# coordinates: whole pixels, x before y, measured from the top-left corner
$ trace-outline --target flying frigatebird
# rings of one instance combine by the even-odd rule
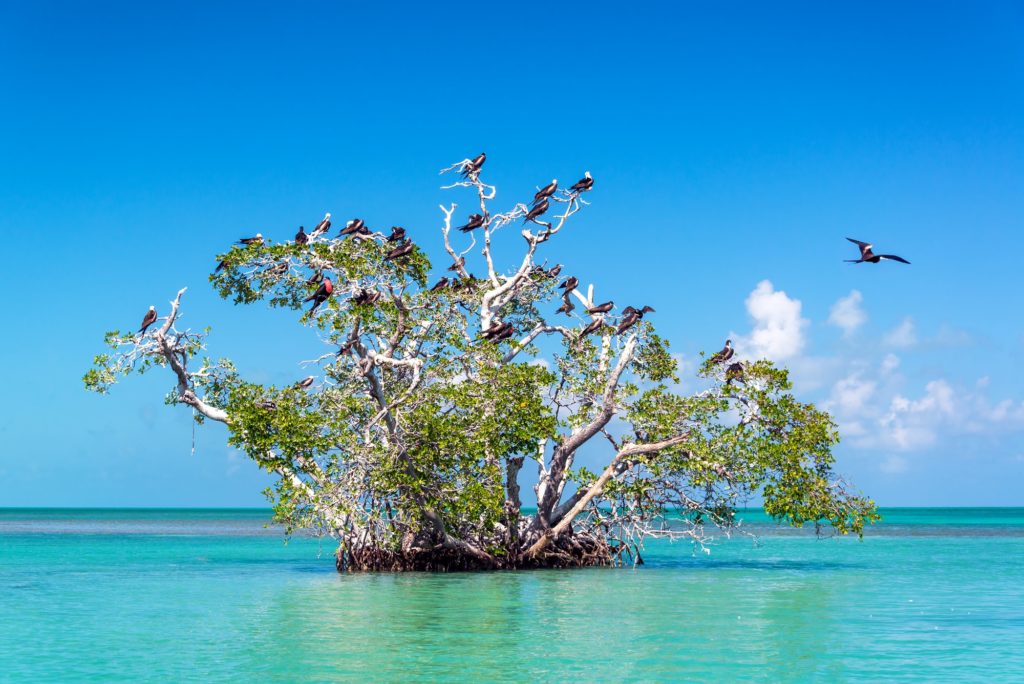
[[[333,285],[329,277],[325,277],[323,281],[315,292],[302,302],[313,301],[313,305],[309,311],[310,315],[314,314],[320,305],[328,299],[333,292]]]
[[[468,162],[464,162],[462,168],[462,176],[475,179],[478,175],[486,159],[486,153],[481,152],[478,156]]]
[[[578,193],[589,191],[593,187],[594,181],[589,171],[586,171],[583,179],[581,179],[571,187],[571,191]]]
[[[331,226],[331,221],[330,219],[331,215],[328,211],[321,221],[310,234],[311,237],[315,237],[327,232]]]
[[[535,221],[535,219],[544,214],[549,209],[549,203],[547,199],[543,199],[528,212],[524,218],[524,221]]]
[[[565,293],[567,294],[573,290],[578,286],[579,282],[578,278],[574,276],[571,276],[564,281],[557,287],[565,289]]]
[[[469,232],[484,225],[485,220],[482,214],[471,214],[468,218],[467,223],[457,228],[462,232]]]
[[[588,314],[592,314],[605,313],[611,310],[614,306],[614,301],[609,301],[604,303],[591,307],[586,310]]]
[[[304,227],[300,226],[294,240],[296,244],[302,245],[306,245],[308,241],[308,236],[304,231]]]
[[[727,339],[724,348],[711,357],[711,362],[714,364],[724,363],[733,357],[735,351],[732,346],[731,339]]]
[[[238,243],[245,245],[260,244],[263,242],[263,236],[258,232],[255,236],[246,238],[239,239]]]
[[[873,263],[878,263],[882,260],[892,260],[906,264],[910,264],[910,262],[899,256],[888,254],[875,254],[872,250],[873,245],[869,243],[864,242],[847,237],[846,239],[855,244],[860,248],[861,258],[856,260],[843,260],[850,263],[862,263],[866,262]]]
[[[157,320],[157,314],[154,306],[151,305],[144,317],[141,326],[139,330],[139,334],[144,334],[149,327]]]
[[[390,251],[384,258],[385,261],[393,260],[409,254],[413,250],[414,246],[411,239],[407,239],[404,243]]]
[[[403,227],[397,226],[392,226],[392,233],[386,238],[387,242],[396,242],[400,241],[404,239],[406,235],[406,231]]]
[[[532,204],[537,205],[540,201],[552,196],[556,192],[558,185],[557,179],[552,179],[551,183],[550,183],[539,190],[535,193]]]

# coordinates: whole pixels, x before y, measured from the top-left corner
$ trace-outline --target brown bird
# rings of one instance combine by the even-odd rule
[[[556,192],[558,185],[557,179],[553,179],[550,183],[535,193],[532,204],[536,205],[540,201],[552,196]]]
[[[515,328],[511,323],[507,323],[499,332],[492,336],[491,340],[495,342],[499,342],[509,338],[515,334]]]
[[[620,322],[615,333],[620,335],[634,325],[640,320],[640,315],[638,311],[634,310],[627,314]]]
[[[731,340],[727,340],[723,349],[718,352],[711,357],[711,362],[714,364],[724,363],[733,357],[735,351],[732,346]]]
[[[560,273],[562,269],[562,264],[557,264],[557,265],[548,270],[547,274],[549,278],[556,278]]]
[[[578,286],[579,282],[575,276],[571,276],[562,282],[558,287],[565,289],[566,295],[573,290]]]
[[[600,329],[604,324],[602,319],[599,318],[592,321],[591,323],[581,330],[580,335],[580,339],[581,339]]]
[[[734,380],[737,381],[743,382],[743,378],[744,366],[742,362],[734,362],[728,366],[725,374],[726,380],[726,384],[731,384]]]
[[[400,241],[404,239],[406,235],[406,231],[403,227],[397,226],[392,226],[392,233],[386,238],[388,242],[396,242]]]
[[[544,199],[531,209],[524,218],[524,222],[529,221],[535,221],[535,219],[544,214],[549,209],[549,203],[547,199]]]
[[[494,320],[489,327],[481,331],[480,338],[489,339],[503,329],[506,324],[499,320]]]
[[[289,266],[287,262],[282,262],[266,270],[269,274],[278,276],[282,275],[288,271]]]
[[[483,215],[479,214],[471,214],[468,219],[467,223],[457,228],[462,232],[469,232],[484,225],[485,219]]]
[[[320,283],[323,279],[323,271],[318,270],[304,283],[307,285],[311,285]]]
[[[384,258],[385,261],[393,260],[409,254],[413,250],[414,246],[411,239],[407,239],[404,243],[390,251]]]
[[[575,309],[575,307],[570,300],[567,293],[563,298],[563,304],[560,308],[556,310],[556,313],[566,313],[567,315]]]
[[[349,220],[339,233],[339,237],[342,236],[359,233],[363,231],[365,227],[365,223],[362,219],[357,218]]]
[[[315,379],[315,376],[309,376],[298,382],[293,386],[298,389],[307,389],[312,386]]]
[[[267,410],[276,410],[278,405],[274,402],[269,400],[265,400],[255,404],[256,407],[261,408]]]
[[[218,273],[222,270],[228,266],[227,261],[222,260],[218,264],[215,269],[214,274]]]
[[[381,291],[363,289],[352,298],[353,303],[358,304],[374,304],[379,300],[382,295]]]
[[[589,191],[593,187],[594,181],[589,171],[586,171],[584,178],[580,180],[571,187],[571,191],[578,193]]]
[[[304,231],[304,227],[300,226],[294,240],[296,244],[302,245],[306,245],[308,241],[308,236]]]
[[[144,334],[149,327],[157,320],[157,313],[154,306],[151,305],[144,317],[140,328],[138,332],[140,334]]]
[[[246,238],[239,239],[238,243],[245,245],[261,244],[263,241],[263,236],[258,232],[255,236]]]
[[[464,177],[476,179],[486,159],[486,154],[482,152],[482,153],[473,159],[463,163],[462,168],[462,174]]]
[[[430,292],[435,292],[443,289],[448,286],[450,281],[448,277],[442,277],[434,286],[430,288]]]
[[[318,225],[314,229],[310,234],[311,237],[315,237],[325,233],[330,229],[331,225],[331,219],[330,221],[331,214],[328,212]]]
[[[457,272],[464,266],[465,262],[465,257],[460,257],[446,270]]]
[[[872,250],[873,244],[860,241],[847,237],[847,240],[859,246],[861,254],[861,258],[857,260],[843,260],[850,263],[862,263],[866,262],[873,263],[878,263],[882,260],[892,260],[906,264],[910,264],[910,262],[899,256],[888,254],[875,254]]]
[[[592,314],[605,313],[610,311],[614,306],[614,301],[609,301],[604,303],[591,307],[586,310],[588,314]]]

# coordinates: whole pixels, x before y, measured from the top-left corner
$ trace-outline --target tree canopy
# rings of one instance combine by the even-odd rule
[[[656,334],[648,301],[604,312],[591,284],[584,290],[540,256],[589,204],[590,174],[570,189],[545,187],[532,200],[494,211],[496,188],[483,181],[483,155],[444,170],[455,178],[445,190],[467,194],[479,211],[456,226],[457,204],[441,205],[440,227],[450,267],[434,284],[427,280],[435,268],[425,253],[399,230],[375,231],[355,219],[334,235],[328,215],[316,230],[279,243],[256,238],[222,253],[211,283],[221,297],[242,305],[264,301],[289,313],[331,348],[316,361],[312,385],[267,386],[242,378],[230,360],[204,357],[206,331],[181,330],[177,324],[184,288],[149,331],[107,333],[108,353],[98,356],[85,378],[87,388],[103,393],[122,376],[159,366],[170,368],[176,380],[167,402],[193,407],[196,419],[226,423],[230,442],[278,479],[270,492],[276,518],[290,529],[308,528],[338,539],[338,569],[443,569],[589,565],[636,561],[647,536],[704,539],[706,525],[731,529],[737,508],[759,496],[768,514],[787,523],[858,534],[877,516],[872,501],[852,491],[833,471],[837,429],[828,414],[793,397],[786,371],[765,360],[705,359],[693,383],[700,389],[684,393],[667,341]],[[525,241],[522,255],[503,263],[491,250],[494,234],[517,230]],[[535,471],[536,510],[524,507],[522,491],[527,471]],[[582,451],[605,465],[598,473],[576,464]]]

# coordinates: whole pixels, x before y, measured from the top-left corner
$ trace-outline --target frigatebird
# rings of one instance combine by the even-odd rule
[[[328,231],[332,225],[330,219],[331,215],[328,211],[321,221],[310,234],[311,237],[315,237]]]
[[[314,302],[309,312],[310,315],[314,314],[320,305],[328,299],[333,292],[333,285],[329,277],[325,277],[323,281],[315,292],[302,301],[304,302],[312,300]]]
[[[151,305],[145,315],[139,330],[139,334],[144,334],[148,328],[157,320],[157,314],[154,306]]]
[[[339,232],[339,237],[352,234],[359,233],[365,228],[365,223],[362,219],[356,218],[348,221],[343,229]]]
[[[282,262],[266,270],[269,274],[278,276],[282,275],[288,271],[289,266],[288,262]]]
[[[450,281],[448,277],[442,277],[434,286],[430,288],[430,292],[435,292],[443,289],[448,286]]]
[[[563,298],[563,304],[560,308],[556,310],[556,313],[566,313],[568,316],[575,308],[575,307],[570,300],[567,293]]]
[[[450,271],[457,272],[464,266],[465,262],[465,256],[461,256],[446,270]]]
[[[484,225],[485,220],[482,214],[471,214],[468,219],[467,223],[464,225],[457,228],[462,232],[469,232]]]
[[[533,221],[538,217],[544,214],[549,209],[549,203],[547,199],[543,199],[528,212],[524,218],[524,221]]]
[[[308,376],[300,381],[294,384],[296,389],[307,389],[312,386],[316,376]]]
[[[215,269],[214,274],[218,273],[222,270],[228,266],[227,261],[223,260],[221,260],[218,264]]]
[[[480,337],[485,339],[489,339],[503,329],[506,324],[499,320],[497,320],[492,322],[488,328],[482,331]]]
[[[502,329],[491,338],[491,341],[498,342],[505,340],[515,334],[515,329],[512,323],[507,323]]]
[[[384,258],[385,261],[390,261],[409,254],[413,250],[414,246],[411,239],[407,239],[404,243],[390,251]]]
[[[589,191],[593,187],[594,181],[589,171],[586,171],[583,179],[581,179],[571,187],[571,191],[578,193]]]
[[[304,283],[307,285],[311,285],[319,283],[323,280],[323,271],[318,270]]]
[[[255,236],[246,238],[239,239],[238,243],[246,245],[259,244],[263,242],[263,236],[258,232]]]
[[[277,404],[270,400],[265,400],[255,404],[256,407],[261,408],[267,410],[277,410]]]
[[[611,310],[614,306],[614,301],[609,301],[604,303],[591,307],[586,310],[588,314],[592,314],[605,313]]]
[[[861,263],[865,262],[874,263],[878,263],[882,260],[891,260],[900,262],[906,264],[910,264],[910,262],[899,256],[888,254],[875,254],[872,250],[873,245],[869,243],[864,242],[847,237],[846,239],[859,246],[861,254],[861,258],[857,260],[843,260],[850,263]]]
[[[714,364],[724,363],[733,357],[735,351],[732,346],[731,339],[727,339],[724,348],[711,357],[711,362]]]
[[[734,362],[728,366],[725,374],[726,380],[726,384],[731,384],[734,380],[743,382],[743,378],[744,366],[742,362]]]
[[[592,321],[591,323],[581,330],[580,335],[580,339],[600,329],[604,324],[603,319],[598,318]]]
[[[557,277],[560,273],[562,269],[562,264],[555,264],[557,265],[548,270],[547,274],[549,278],[553,278]]]
[[[406,231],[403,227],[397,226],[392,226],[392,233],[385,239],[389,242],[396,242],[400,241],[404,239],[406,235]]]
[[[375,290],[361,289],[359,293],[352,298],[353,303],[358,304],[373,304],[377,302],[383,294],[379,291]]]
[[[557,287],[565,289],[565,293],[567,294],[573,290],[578,286],[579,282],[578,278],[574,276],[571,276],[564,281]]]
[[[479,173],[486,159],[486,154],[482,152],[472,160],[463,163],[462,170],[462,176],[476,179],[475,178]]]
[[[304,231],[304,227],[300,226],[294,240],[296,244],[302,245],[306,245],[308,241],[308,236]]]
[[[551,196],[556,192],[558,185],[557,179],[553,179],[550,184],[547,185],[536,192],[532,203],[535,205],[541,201]]]
[[[631,306],[627,306],[623,311],[625,315],[617,328],[617,334],[621,334],[631,327],[637,322],[642,319],[645,314],[651,312],[656,312],[652,307],[646,306],[638,310]]]

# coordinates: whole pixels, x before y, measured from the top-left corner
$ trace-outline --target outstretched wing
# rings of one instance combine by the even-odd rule
[[[873,246],[872,244],[861,241],[851,238],[847,237],[846,239],[851,242],[863,248],[871,249]]]
[[[882,254],[884,255],[878,255],[880,259],[892,260],[900,262],[906,264],[910,264],[910,262],[906,260],[901,257],[894,255]]]

